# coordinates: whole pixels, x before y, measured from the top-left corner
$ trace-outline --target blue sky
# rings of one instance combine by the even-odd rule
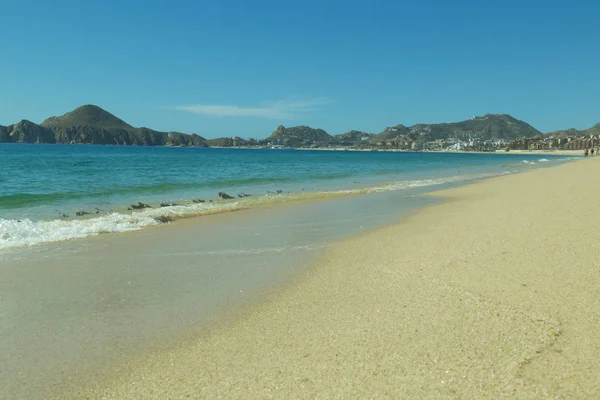
[[[266,137],[278,126],[311,125],[335,134],[354,129],[377,133],[391,125],[458,121],[487,113],[509,113],[543,131],[571,128],[585,129],[600,121],[600,24],[600,1],[448,1],[444,0],[398,1],[294,1],[183,1],[49,1],[7,0],[0,3],[0,124],[7,125],[26,118],[39,123],[49,116],[60,115],[84,104],[97,104],[135,126],[200,134],[208,138],[221,136]]]

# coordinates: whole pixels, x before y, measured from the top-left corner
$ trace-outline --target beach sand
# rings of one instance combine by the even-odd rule
[[[502,151],[496,151],[495,154],[506,154],[525,155],[529,154],[530,155],[544,155],[567,156],[584,157],[584,150],[511,150],[510,152]]]
[[[401,223],[338,242],[310,267],[302,269],[292,282],[267,294],[262,301],[241,311],[239,315],[171,349],[135,357],[126,370],[96,386],[83,389],[76,397],[121,399],[141,398],[468,398],[600,398],[600,215],[598,208],[600,189],[594,179],[600,168],[600,160],[587,159],[555,167],[496,178],[436,193],[449,201],[420,210]]]
[[[416,151],[422,153],[448,153],[471,154],[491,154],[524,155],[550,155],[559,156],[580,157],[584,157],[584,150],[556,150],[510,150],[508,153],[504,150],[499,150],[487,152],[456,150],[441,150],[437,151],[431,150],[422,150]],[[371,151],[388,152],[404,152],[413,153],[416,152],[412,150],[390,149],[377,149],[373,148],[361,149],[333,148],[297,148],[293,150],[331,151],[352,151],[367,152]]]

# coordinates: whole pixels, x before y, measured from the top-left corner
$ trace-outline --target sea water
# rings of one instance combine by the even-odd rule
[[[530,155],[384,152],[327,151],[145,147],[122,146],[0,144],[0,249],[33,245],[49,242],[138,229],[175,219],[249,208],[271,203],[323,198],[339,195],[426,188],[451,182],[465,182],[531,168],[543,163],[549,165],[563,161],[564,157]],[[127,210],[140,202],[153,207],[141,210]],[[226,202],[217,196],[220,191],[234,197]]]

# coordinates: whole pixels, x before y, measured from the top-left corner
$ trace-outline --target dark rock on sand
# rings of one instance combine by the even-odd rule
[[[219,192],[218,195],[220,197],[223,199],[232,199],[235,198],[229,195],[224,192]]]
[[[168,223],[173,221],[175,220],[171,217],[165,216],[160,216],[153,218],[157,221],[161,223]]]
[[[127,209],[132,210],[137,210],[141,209],[152,208],[150,205],[140,202],[136,203],[138,204],[133,204]]]

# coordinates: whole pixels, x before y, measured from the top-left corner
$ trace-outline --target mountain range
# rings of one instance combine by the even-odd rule
[[[509,140],[526,137],[540,137],[542,133],[530,125],[507,114],[489,114],[454,123],[418,124],[411,126],[397,125],[385,128],[381,133],[375,134],[353,130],[340,135],[330,135],[326,131],[305,126],[285,127],[280,124],[268,138],[262,140],[244,139],[236,136],[229,138],[206,139],[196,134],[186,134],[178,132],[162,132],[143,127],[138,128],[134,127],[112,114],[95,105],[85,105],[58,117],[51,117],[39,124],[26,120],[7,126],[0,126],[0,143],[42,143],[87,144],[136,145],[145,146],[189,146],[198,147],[217,146],[221,147],[242,146],[269,146],[276,145],[290,147],[365,146],[374,146],[391,141],[403,140],[424,142],[450,138],[467,138],[476,136],[480,139],[505,139]],[[547,133],[556,137],[592,135],[600,135],[600,123],[586,130],[578,130],[572,129]]]
[[[389,127],[379,134],[373,134],[353,130],[340,135],[330,135],[320,129],[315,129],[305,126],[287,128],[280,126],[265,140],[269,143],[291,147],[303,147],[312,142],[316,142],[331,145],[349,146],[356,145],[375,145],[395,140],[418,141],[432,141],[440,139],[457,138],[467,138],[471,136],[476,136],[481,139],[511,139],[540,136],[542,133],[528,124],[505,114],[488,114],[481,117],[474,117],[465,121],[453,123],[427,124],[417,124],[410,127],[399,125]]]
[[[585,130],[577,130],[572,128],[565,130],[560,130],[548,133],[547,135],[552,136],[558,137],[579,136],[600,135],[600,123],[599,123]]]

